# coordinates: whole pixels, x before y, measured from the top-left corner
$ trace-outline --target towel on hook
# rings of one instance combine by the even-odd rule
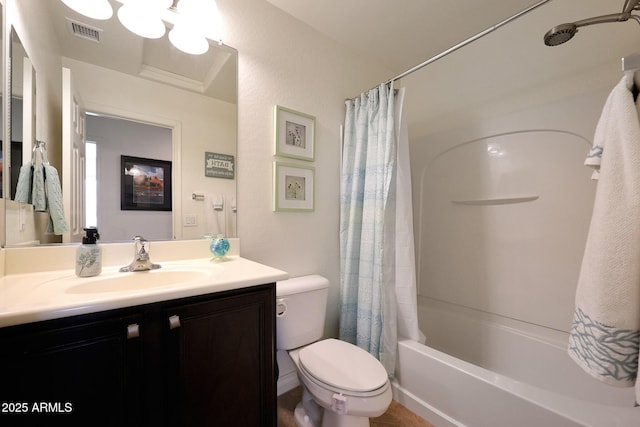
[[[49,215],[49,224],[47,232],[49,234],[61,235],[69,231],[68,225],[64,215],[63,201],[61,187],[59,177],[56,168],[45,162],[44,167],[46,188],[47,202],[47,208]]]
[[[213,236],[218,235],[224,235],[225,229],[224,195],[219,194],[205,194],[204,201],[205,211],[205,215],[207,223],[207,233]]]
[[[29,162],[21,166],[20,170],[17,184],[15,197],[15,201],[23,203],[32,203],[32,196],[31,192],[32,186],[32,177],[33,169],[32,164],[33,163]]]
[[[640,124],[637,107],[633,99],[634,75],[630,72],[624,75],[607,99],[595,132],[592,150],[586,164],[599,167],[598,180],[592,216],[576,292],[574,317],[569,339],[569,356],[591,376],[611,385],[632,387],[636,381],[638,374],[638,357],[640,341]],[[640,384],[636,384],[636,400],[640,402]]]
[[[43,212],[47,210],[47,201],[45,191],[45,179],[44,168],[43,164],[39,164],[34,166],[33,172],[32,195],[32,203],[34,206],[34,210],[37,211]]]

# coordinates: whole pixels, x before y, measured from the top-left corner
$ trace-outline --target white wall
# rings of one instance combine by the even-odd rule
[[[336,43],[262,0],[219,0],[218,4],[225,23],[225,42],[239,50],[238,227],[243,256],[287,271],[293,276],[317,273],[326,276],[331,282],[327,327],[329,333],[336,333],[339,308],[339,188],[340,126],[344,120],[344,99],[353,97],[388,78],[392,73],[364,60]],[[316,116],[315,209],[313,213],[272,213],[273,107],[277,104]]]

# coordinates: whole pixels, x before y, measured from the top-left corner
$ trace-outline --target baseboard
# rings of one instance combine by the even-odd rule
[[[299,385],[299,381],[297,375],[297,369],[294,363],[290,357],[287,351],[279,350],[276,355],[279,372],[279,376],[277,384],[277,395],[279,396],[291,390]]]
[[[396,381],[392,381],[393,399],[424,419],[430,423],[435,427],[465,427],[465,426],[437,409],[428,404],[404,388]]]
[[[277,395],[279,396],[293,389],[299,385],[298,377],[296,371],[290,372],[280,376],[277,382]]]

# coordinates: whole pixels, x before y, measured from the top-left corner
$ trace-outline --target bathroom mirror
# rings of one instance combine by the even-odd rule
[[[108,220],[121,224],[118,233],[101,233],[101,241],[107,242],[127,240],[123,236],[144,235],[144,229],[126,229],[126,224],[152,224],[161,212],[152,209],[132,211],[111,208],[121,205],[120,194],[114,191],[112,199],[97,203],[97,224],[85,224],[86,199],[83,176],[87,161],[83,153],[65,143],[67,122],[97,146],[97,158],[101,158],[101,143],[105,144],[103,129],[93,133],[86,116],[117,119],[169,129],[171,148],[169,157],[145,148],[142,156],[140,140],[118,141],[129,149],[113,157],[112,165],[99,164],[96,177],[98,194],[102,175],[120,180],[120,155],[172,162],[172,208],[168,238],[181,239],[202,238],[212,226],[230,237],[236,236],[235,221],[236,182],[235,177],[237,118],[237,53],[233,48],[211,42],[207,54],[197,56],[184,54],[171,46],[166,36],[156,40],[144,39],[131,33],[120,24],[116,15],[121,2],[110,0],[115,14],[107,21],[97,21],[75,13],[59,1],[20,0],[13,2],[12,23],[36,72],[37,88],[37,120],[34,124],[35,138],[46,142],[49,160],[59,170],[65,199],[65,212],[73,232],[63,236],[26,236],[10,217],[24,215],[10,210],[23,208],[7,206],[5,246],[77,241],[84,225],[101,225],[101,205],[109,205]],[[207,175],[205,161],[213,156],[224,159],[228,174]],[[206,211],[204,196],[222,196],[225,203],[224,213]],[[65,99],[73,99],[72,106],[64,105]],[[63,88],[63,82],[68,76],[68,87]],[[38,214],[34,226],[38,230]],[[127,217],[136,216],[135,222]]]
[[[11,48],[10,55],[11,59],[10,66],[11,85],[10,110],[11,124],[8,129],[10,148],[10,162],[9,173],[10,181],[8,198],[13,200],[15,196],[20,166],[29,160],[31,150],[35,136],[35,115],[36,83],[35,71],[16,31],[12,27],[10,36]]]

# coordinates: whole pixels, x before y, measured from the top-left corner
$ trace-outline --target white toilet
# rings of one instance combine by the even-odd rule
[[[303,388],[303,399],[297,406],[295,412],[296,424],[301,427],[369,427],[369,418],[382,415],[391,403],[392,393],[386,370],[378,360],[367,352],[352,344],[334,339],[319,340],[323,334],[329,283],[325,277],[313,275],[276,282],[277,304],[277,318],[276,329],[278,350],[286,350],[296,366],[298,375]]]

